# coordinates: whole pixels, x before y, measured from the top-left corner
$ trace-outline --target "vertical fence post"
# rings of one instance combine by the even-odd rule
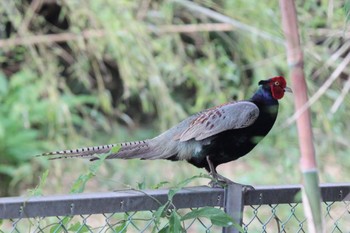
[[[240,226],[242,226],[243,210],[244,206],[243,195],[243,186],[239,184],[233,183],[235,184],[229,184],[225,189],[224,209],[226,213],[230,215],[233,218],[234,222]],[[223,233],[240,233],[239,229],[238,229],[233,226],[229,227],[227,227],[223,228]]]

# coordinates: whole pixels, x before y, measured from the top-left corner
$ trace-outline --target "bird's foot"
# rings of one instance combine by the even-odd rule
[[[210,181],[208,185],[213,188],[224,188],[228,186],[229,185],[235,184],[243,186],[242,187],[242,190],[245,194],[245,192],[255,190],[254,186],[242,184],[231,181],[229,182],[221,180],[216,180],[212,179],[214,180]]]
[[[229,185],[228,184],[228,183],[224,181],[215,179],[212,179],[209,183],[208,185],[213,188],[224,188]]]
[[[245,185],[234,182],[227,178],[217,173],[215,168],[212,162],[211,161],[209,156],[206,157],[208,163],[210,172],[209,173],[212,178],[213,179],[209,182],[209,186],[213,188],[224,188],[229,185],[235,184],[243,186],[242,187],[242,191],[245,192],[251,190],[255,190],[253,186],[249,185]]]
[[[220,175],[221,174],[216,174],[216,176],[214,177],[211,178],[213,179],[209,182],[209,186],[213,188],[224,188],[228,186],[228,185],[232,185],[237,184],[235,185],[240,185],[242,186],[242,190],[244,193],[248,191],[255,190],[255,188],[254,187],[250,185],[242,184],[234,182],[231,180],[225,177]]]
[[[250,185],[242,184],[234,182],[231,180],[217,173],[216,175],[220,181],[221,180],[223,181],[227,184],[226,185],[234,184],[241,185],[242,187],[243,192],[249,191],[251,190],[255,190],[255,188],[254,187]]]

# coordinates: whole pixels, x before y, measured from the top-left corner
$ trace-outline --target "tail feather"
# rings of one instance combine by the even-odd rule
[[[117,144],[110,144],[108,145],[97,146],[89,147],[85,147],[77,149],[65,150],[50,152],[39,155],[37,156],[45,156],[49,157],[50,160],[60,159],[73,158],[83,158],[92,159],[97,157],[95,155],[107,153],[115,146],[117,146]]]
[[[112,153],[105,158],[108,159],[132,159],[136,158],[145,159],[151,159],[158,154],[152,153],[147,139],[144,141],[140,141],[128,142],[117,144],[113,144],[98,146],[89,147],[85,147],[77,149],[69,150],[56,151],[42,154],[37,156],[47,156],[51,160],[59,159],[76,158],[84,158],[88,159],[93,160],[99,159],[98,155],[108,153],[112,150],[112,148],[116,146],[120,146],[120,150],[116,153]]]

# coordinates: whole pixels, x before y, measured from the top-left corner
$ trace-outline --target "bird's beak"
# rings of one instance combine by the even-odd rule
[[[285,87],[284,90],[286,92],[293,93],[292,89],[288,87]]]

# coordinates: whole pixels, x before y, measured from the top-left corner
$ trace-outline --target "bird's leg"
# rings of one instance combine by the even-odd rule
[[[210,186],[215,187],[222,187],[226,185],[234,182],[223,176],[217,173],[217,172],[214,166],[209,157],[210,156],[206,156],[206,160],[207,160],[209,166],[210,174],[211,175],[213,179],[209,184]]]
[[[214,166],[209,157],[210,156],[206,156],[206,159],[208,163],[210,171],[210,175],[215,179],[219,178],[217,177],[218,173],[217,173],[215,168],[214,167]]]
[[[209,157],[210,156],[206,156],[206,159],[208,163],[210,171],[210,175],[211,175],[213,179],[209,184],[212,187],[222,187],[231,184],[235,184],[242,185],[243,187],[243,191],[251,190],[255,190],[253,186],[249,185],[244,185],[234,182],[231,180],[217,173],[217,172],[214,166]]]

